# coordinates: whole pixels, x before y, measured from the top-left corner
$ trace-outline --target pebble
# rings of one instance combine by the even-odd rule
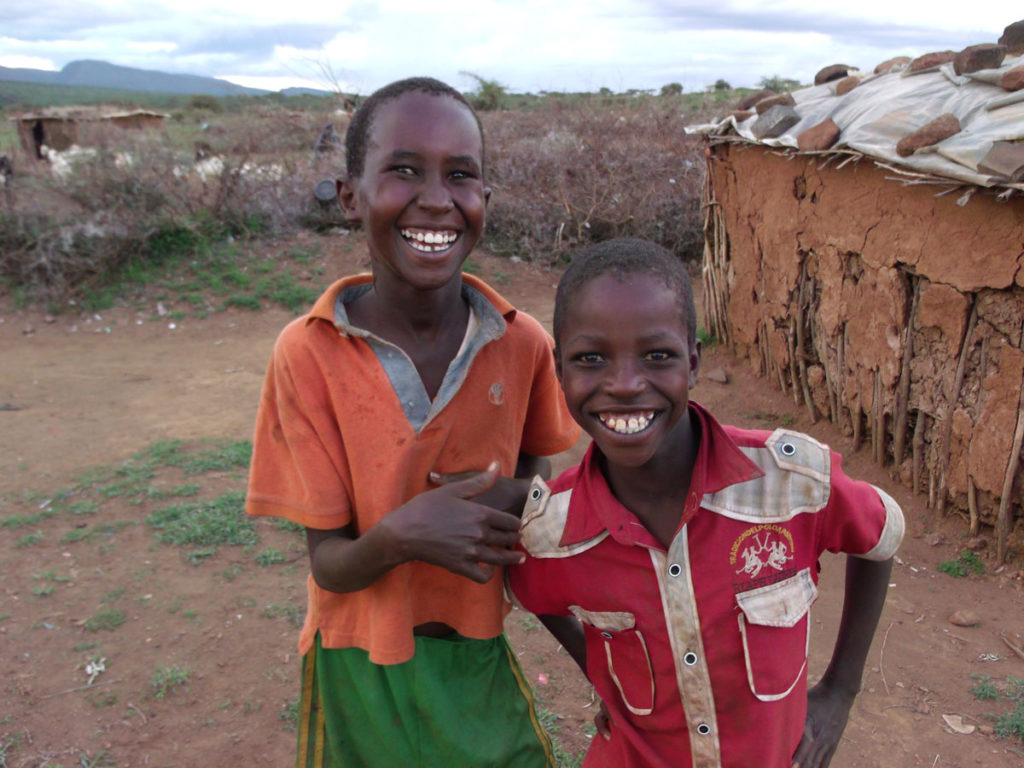
[[[969,610],[957,610],[948,617],[948,621],[955,626],[964,627],[973,627],[978,625],[981,621],[980,616]]]

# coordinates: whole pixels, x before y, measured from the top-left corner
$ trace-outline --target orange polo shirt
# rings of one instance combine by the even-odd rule
[[[287,325],[276,342],[263,389],[256,425],[246,510],[250,514],[282,517],[308,528],[330,530],[353,523],[361,535],[386,514],[429,488],[428,472],[452,473],[484,469],[496,459],[503,475],[513,475],[520,451],[543,457],[572,447],[580,432],[566,408],[555,374],[551,339],[535,319],[518,311],[482,281],[463,274],[463,293],[478,317],[480,338],[463,359],[457,358],[423,422],[417,426],[400,400],[401,382],[395,384],[381,361],[402,351],[346,323],[338,295],[370,283],[371,275],[358,275],[335,282],[316,303],[311,312]],[[302,654],[309,650],[319,630],[324,648],[357,647],[367,650],[373,663],[392,664],[406,661],[414,654],[413,627],[426,622],[444,622],[466,637],[484,639],[500,635],[508,605],[504,600],[500,573],[482,585],[433,565],[416,561],[393,568],[364,590],[341,594],[323,590],[308,576],[308,608],[298,647]]]

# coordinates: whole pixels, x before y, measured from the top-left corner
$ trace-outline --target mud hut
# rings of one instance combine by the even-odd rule
[[[829,418],[916,492],[926,493],[934,510],[961,512],[975,534],[982,525],[994,526],[1000,559],[1024,553],[1024,472],[1019,459],[1024,432],[1024,128],[1024,22],[1008,27],[1000,43],[889,61],[866,73],[841,64],[821,70],[815,85],[785,95],[765,94],[716,123],[687,128],[706,137],[704,326],[809,411],[812,419]]]
[[[33,113],[23,114],[11,119],[16,122],[20,142],[24,151],[38,158],[42,157],[41,147],[45,145],[59,151],[63,151],[74,145],[92,146],[104,133],[107,126],[123,130],[143,130],[162,129],[167,114],[143,110],[126,110],[118,108],[92,107],[79,106],[52,108]]]

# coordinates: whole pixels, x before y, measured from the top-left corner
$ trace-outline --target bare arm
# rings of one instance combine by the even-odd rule
[[[584,631],[580,622],[573,617],[552,615],[538,615],[539,619],[553,636],[558,640],[577,664],[585,676],[587,676],[587,657]]]
[[[885,600],[893,559],[877,562],[848,555],[847,560],[844,604],[836,643],[830,663],[822,678],[808,693],[808,710],[804,733],[793,760],[794,768],[826,768],[830,763],[845,728],[851,707],[860,688],[864,666]]]
[[[519,541],[518,518],[514,515],[493,509],[475,499],[493,486],[499,474],[495,463],[488,470],[423,493],[389,513],[361,536],[357,536],[353,525],[329,531],[306,529],[312,573],[317,585],[329,591],[343,593],[364,589],[393,568],[403,563],[416,560],[435,564],[480,583],[488,582],[495,566],[505,566],[520,562],[523,555],[508,549]]]

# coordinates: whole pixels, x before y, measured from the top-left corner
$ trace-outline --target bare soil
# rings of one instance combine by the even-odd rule
[[[209,452],[213,441],[242,441],[250,437],[262,378],[274,338],[291,316],[282,310],[230,311],[172,320],[154,307],[124,307],[92,315],[14,309],[8,298],[0,302],[0,767],[290,765],[294,758],[293,716],[298,686],[297,627],[304,605],[305,551],[301,536],[262,520],[255,524],[261,542],[251,547],[220,545],[214,554],[160,543],[146,518],[180,499],[160,499],[183,484],[196,483],[202,499],[244,489],[245,469],[227,466],[190,475],[181,467],[160,465],[142,496],[83,479],[83,472],[139,467],[138,453],[176,439],[182,451]],[[985,547],[977,551],[985,572],[955,579],[936,568],[961,555],[967,525],[957,516],[938,520],[923,497],[913,497],[828,422],[809,423],[806,411],[723,349],[705,350],[703,372],[726,371],[727,385],[702,378],[693,395],[726,422],[750,426],[787,425],[807,432],[845,452],[847,472],[887,488],[902,505],[909,525],[857,703],[833,766],[1024,766],[1024,743],[993,734],[994,717],[1012,712],[1010,701],[977,699],[970,690],[987,677],[999,688],[1010,677],[1024,678],[1024,660],[1006,642],[1024,645],[1024,586],[1020,561],[999,568]],[[587,747],[595,706],[589,686],[535,619],[514,610],[506,626],[569,765]],[[478,254],[474,269],[517,305],[549,325],[556,272]],[[842,599],[843,558],[826,558],[813,623],[811,678],[821,673],[830,653]],[[366,266],[363,245],[345,250],[337,239],[323,242],[325,276],[337,276]],[[975,626],[956,626],[948,618],[957,611],[974,613]],[[943,715],[959,716],[974,732],[957,733]],[[559,470],[580,456],[582,443],[557,462]],[[100,658],[104,670],[91,676],[85,666]],[[60,489],[78,489],[75,497],[59,498]],[[262,566],[269,547],[281,554]]]

